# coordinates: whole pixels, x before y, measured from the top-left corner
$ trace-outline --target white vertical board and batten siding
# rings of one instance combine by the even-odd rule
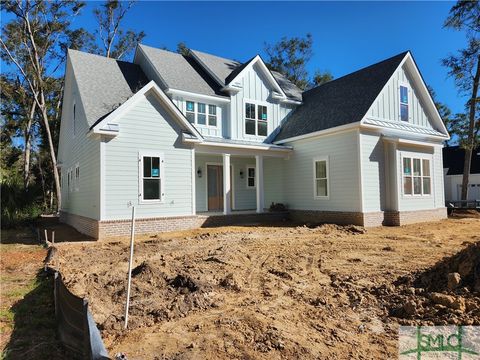
[[[230,137],[233,139],[238,139],[263,142],[266,137],[259,137],[252,135],[245,134],[245,120],[244,116],[245,110],[245,101],[251,100],[267,104],[267,119],[268,117],[267,134],[269,135],[279,126],[281,122],[289,113],[293,107],[281,103],[271,97],[272,92],[271,87],[256,64],[252,68],[248,69],[242,77],[236,80],[242,89],[237,93],[231,96],[231,130]]]
[[[358,132],[354,130],[326,136],[295,141],[287,144],[293,146],[294,150],[289,159],[284,161],[284,193],[285,201],[290,209],[303,210],[337,211],[360,212],[361,206],[359,173],[358,140],[357,142]],[[328,156],[329,189],[330,193],[328,199],[315,199],[313,182],[314,176],[313,159]]]
[[[61,210],[70,213],[98,220],[100,219],[100,145],[98,139],[88,136],[89,128],[76,81],[74,76],[72,64],[68,58],[65,81],[65,88],[63,97],[61,126],[59,140],[58,157],[57,161],[62,164],[61,172],[62,180],[62,201]],[[67,170],[72,170],[71,192],[67,189]],[[80,174],[79,183],[75,187],[75,166],[78,162]],[[76,110],[76,127],[74,136],[73,123],[73,105],[74,101]],[[77,186],[78,191],[74,190]]]
[[[142,99],[119,120],[121,130],[118,136],[106,143],[106,168],[105,172],[106,180],[106,219],[128,219],[132,211],[126,207],[129,201],[137,205],[136,213],[138,218],[177,216],[192,215],[192,193],[191,188],[193,183],[191,167],[192,161],[192,149],[181,142],[181,130],[178,124],[159,102],[153,94],[148,94]],[[139,204],[139,176],[139,152],[155,152],[164,154],[164,182],[162,191],[165,195],[162,203]]]
[[[431,129],[433,128],[420,99],[407,72],[402,65],[391,77],[383,90],[379,95],[369,110],[366,116],[375,119],[395,121],[401,121],[400,116],[400,91],[399,89],[401,85],[407,85],[408,89],[409,113],[409,123],[415,125]]]

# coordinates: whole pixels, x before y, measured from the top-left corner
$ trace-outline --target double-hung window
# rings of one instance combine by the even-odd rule
[[[155,155],[145,154],[140,154],[140,172],[141,176],[140,187],[140,199],[143,201],[162,201],[164,194],[163,185],[164,180],[163,167],[163,156],[159,154]]]
[[[431,177],[430,160],[425,158],[403,157],[402,163],[403,191],[403,195],[427,196],[431,194]]]
[[[246,102],[245,105],[245,133],[249,135],[263,136],[267,136],[268,128],[268,122],[267,124],[268,117],[267,110],[267,106],[263,105]]]
[[[197,123],[200,125],[206,125],[206,104],[202,103],[197,103],[198,114],[197,115]]]
[[[195,123],[195,103],[190,101],[187,101],[186,104],[186,117],[189,122],[193,124]]]
[[[404,86],[400,86],[400,119],[403,121],[407,121],[408,123],[409,117],[409,112],[408,91],[408,87]]]
[[[324,198],[328,198],[329,194],[328,162],[328,158],[319,158],[314,160],[314,197],[319,199]]]
[[[208,125],[211,126],[217,126],[217,110],[215,105],[208,105]]]
[[[247,169],[247,188],[255,188],[255,178],[256,176],[255,171],[255,167],[251,166],[248,166]]]
[[[190,123],[199,125],[203,126],[207,126],[217,127],[217,106],[215,105],[198,102],[186,101],[185,115],[187,119]]]

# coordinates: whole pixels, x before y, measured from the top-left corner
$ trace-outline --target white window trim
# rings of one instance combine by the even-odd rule
[[[74,177],[73,175],[74,181],[74,188],[77,193],[79,190],[80,172],[79,174],[80,169],[78,161],[75,165],[74,172]],[[78,173],[79,175],[77,179],[77,168],[78,169]]]
[[[400,157],[400,183],[399,181],[402,198],[408,199],[415,198],[423,198],[427,199],[432,197],[434,192],[433,185],[433,156],[428,154],[401,152]],[[412,176],[411,174],[412,182],[412,194],[405,194],[404,189],[403,181],[404,176],[403,161],[404,158],[411,158]],[[413,176],[413,159],[420,159],[421,169],[421,194],[414,194],[414,183],[413,178],[416,176]],[[423,170],[423,160],[429,160],[430,175],[428,176],[430,179],[430,194],[423,194],[423,177],[424,179]]]
[[[194,121],[193,125],[203,128],[218,129],[219,127],[220,118],[219,113],[219,106],[210,102],[199,100],[192,100],[188,99],[183,101],[183,112],[186,118],[187,112],[187,102],[193,102],[194,104]],[[205,104],[205,108],[206,124],[199,124],[198,121],[198,103],[200,103]],[[209,118],[208,120],[209,112],[209,106],[215,106],[216,110],[216,125],[209,125]]]
[[[398,115],[398,119],[402,122],[410,122],[411,118],[411,111],[412,107],[411,100],[412,100],[411,91],[410,87],[408,83],[403,81],[399,81],[398,86],[397,96],[398,100],[398,111],[399,111]],[[407,105],[408,109],[408,114],[407,121],[402,120],[401,115],[401,105]],[[407,89],[407,104],[401,102],[401,87],[406,87]]]
[[[268,102],[258,100],[254,100],[243,98],[242,120],[243,134],[245,138],[261,139],[263,140],[269,136],[269,124],[271,115],[271,110]],[[246,103],[255,104],[255,134],[246,134]],[[267,135],[263,136],[264,135],[258,135],[258,105],[266,106],[267,110]],[[252,120],[254,119],[249,119]]]
[[[317,157],[313,159],[313,168],[312,166],[313,172],[313,198],[317,200],[329,200],[330,196],[330,181],[329,160],[329,156],[324,156],[322,157]],[[316,193],[316,162],[318,162],[319,161],[325,161],[326,163],[326,168],[327,190],[327,196],[317,196]]]
[[[145,151],[140,151],[138,155],[138,165],[139,163],[138,174],[139,187],[138,198],[138,204],[154,204],[165,203],[165,184],[166,186],[165,180],[166,178],[164,168],[165,159],[163,152]],[[159,157],[160,159],[160,195],[160,199],[143,199],[143,157]]]
[[[247,165],[246,170],[246,188],[249,189],[256,189],[256,166],[252,165]],[[249,186],[249,181],[248,183],[249,175],[249,169],[254,169],[255,173],[254,180],[254,186]]]

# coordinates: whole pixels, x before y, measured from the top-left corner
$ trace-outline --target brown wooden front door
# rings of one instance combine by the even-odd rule
[[[207,165],[207,178],[208,200],[208,211],[223,211],[223,167],[220,165]]]

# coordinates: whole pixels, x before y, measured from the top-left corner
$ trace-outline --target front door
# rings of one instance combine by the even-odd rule
[[[223,211],[223,167],[220,165],[207,165],[207,177],[208,207],[208,211]]]

